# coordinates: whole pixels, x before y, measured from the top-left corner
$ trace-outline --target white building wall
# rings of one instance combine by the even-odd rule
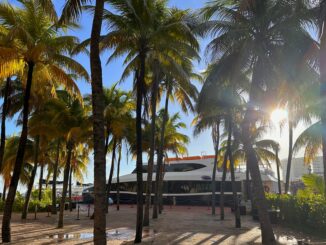
[[[290,177],[290,181],[296,181],[301,179],[301,178],[304,174],[308,174],[311,169],[311,173],[314,173],[319,175],[323,175],[323,171],[322,157],[318,157],[312,162],[311,166],[304,164],[304,158],[302,157],[300,158],[293,158],[292,161],[291,172]],[[287,163],[287,159],[283,159],[281,162],[283,179],[285,180],[286,176]]]

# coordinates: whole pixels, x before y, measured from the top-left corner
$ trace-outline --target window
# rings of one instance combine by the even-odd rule
[[[179,164],[166,164],[165,167],[165,172],[186,172],[195,170],[200,169],[206,167],[205,165],[197,163],[183,163]],[[145,173],[149,172],[148,171],[148,166],[144,164],[142,172]],[[156,171],[157,166],[155,165],[154,165],[153,170],[154,174]],[[136,168],[135,170],[131,173],[136,173]]]

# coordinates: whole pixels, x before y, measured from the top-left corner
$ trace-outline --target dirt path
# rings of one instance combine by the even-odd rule
[[[242,229],[234,229],[234,223],[233,214],[227,211],[225,221],[220,221],[219,216],[213,217],[210,214],[210,210],[206,207],[172,207],[166,206],[164,211],[158,220],[151,220],[151,228],[144,230],[144,235],[143,244],[179,244],[188,245],[211,244],[260,244],[260,231],[258,223],[253,221],[251,216],[242,216]],[[77,211],[70,212],[66,210],[64,222],[65,229],[56,229],[57,216],[45,217],[48,215],[43,213],[37,214],[37,220],[34,220],[34,214],[30,214],[28,220],[23,223],[20,219],[20,214],[14,214],[12,224],[12,244],[92,244],[92,240],[93,236],[92,231],[93,221],[87,217],[87,206],[81,206],[80,220],[76,220],[77,216]],[[120,207],[120,211],[116,211],[115,206],[111,206],[107,218],[108,244],[132,244],[134,236],[136,206],[124,205]],[[280,242],[284,244],[298,244],[295,238],[300,239],[306,238],[303,234],[299,234],[283,228],[276,227],[275,232]]]

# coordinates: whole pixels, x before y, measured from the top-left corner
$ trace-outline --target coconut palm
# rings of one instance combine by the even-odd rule
[[[79,99],[75,98],[71,96],[65,91],[58,91],[57,93],[59,97],[58,99],[52,99],[47,102],[47,107],[54,111],[54,116],[52,119],[52,123],[54,124],[64,132],[64,136],[66,148],[65,158],[66,156],[66,162],[64,166],[64,173],[63,188],[60,206],[60,210],[58,224],[58,228],[63,228],[63,216],[65,200],[68,188],[69,174],[71,166],[71,162],[73,158],[76,146],[81,143],[85,142],[89,139],[90,127],[89,115],[88,111],[82,104]]]
[[[275,1],[271,1],[267,0],[250,2],[242,0],[229,4],[225,2],[215,1],[211,2],[203,11],[204,17],[210,20],[204,23],[202,29],[209,32],[214,35],[213,39],[209,45],[213,58],[220,57],[220,64],[224,64],[226,69],[231,69],[227,64],[232,64],[233,72],[248,70],[252,73],[248,103],[242,127],[242,135],[241,139],[244,145],[254,189],[253,193],[258,207],[258,212],[262,230],[262,240],[264,244],[271,244],[275,243],[275,239],[273,231],[268,215],[266,202],[261,178],[259,170],[258,161],[250,141],[250,135],[251,129],[257,121],[259,114],[257,109],[264,110],[264,105],[268,104],[268,99],[273,97],[263,95],[270,92],[272,88],[277,84],[278,79],[271,79],[277,76],[276,69],[278,64],[274,59],[284,43],[293,44],[293,40],[305,40],[310,39],[309,34],[303,28],[300,16],[296,16],[297,2]]]
[[[16,98],[15,94],[18,93],[22,92],[22,88],[21,83],[18,79],[11,79],[11,77],[7,77],[5,80],[4,86],[0,89],[0,95],[3,99],[1,118],[1,130],[0,151],[0,167],[1,165],[5,147],[6,133],[6,118],[11,117],[17,112],[11,108],[16,106],[15,105],[16,101],[13,99]]]
[[[195,135],[210,127],[212,128],[212,135],[215,148],[214,166],[212,176],[212,214],[215,215],[215,199],[216,183],[215,185],[216,170],[218,163],[226,162],[222,164],[224,181],[226,174],[226,166],[225,166],[228,156],[226,153],[220,153],[219,146],[220,136],[219,127],[224,125],[225,131],[230,127],[226,125],[225,120],[230,117],[229,112],[227,111],[233,110],[238,111],[242,109],[242,105],[244,100],[242,95],[248,84],[248,79],[246,73],[244,72],[238,75],[237,78],[238,83],[235,86],[229,81],[236,76],[233,74],[225,74],[222,76],[215,76],[218,71],[218,63],[214,63],[209,65],[205,74],[206,77],[198,99],[196,108],[198,113],[198,115],[194,122],[196,123],[194,133]],[[224,219],[224,214],[223,201],[221,205],[222,206],[221,219]]]
[[[78,144],[75,148],[73,153],[72,153],[70,170],[69,183],[69,203],[70,211],[72,211],[72,178],[76,179],[77,181],[82,183],[83,181],[83,176],[85,173],[87,169],[87,165],[89,161],[89,149],[86,144]]]
[[[113,54],[109,60],[123,54],[128,54],[125,62],[127,65],[123,77],[124,78],[135,70],[136,94],[137,101],[136,106],[136,115],[137,155],[137,210],[137,221],[135,242],[140,242],[142,235],[143,210],[142,208],[143,202],[142,189],[142,135],[141,124],[143,97],[145,93],[145,76],[149,70],[146,61],[147,57],[155,50],[161,49],[164,51],[167,44],[165,40],[174,39],[175,35],[167,28],[161,28],[161,20],[164,16],[166,1],[140,1],[132,0],[127,2],[115,1],[111,1],[111,5],[115,9],[117,13],[105,11],[104,18],[110,28],[110,32],[102,37],[102,46],[103,50],[109,48],[114,48]],[[183,29],[179,28],[180,31],[188,32],[184,25]],[[173,22],[169,25],[173,26]]]
[[[146,191],[146,203],[144,217],[144,226],[149,226],[149,210],[151,201],[152,183],[152,177],[154,161],[155,147],[155,141],[156,109],[158,101],[159,88],[160,82],[162,82],[167,74],[173,74],[174,78],[178,78],[180,84],[184,86],[189,80],[189,75],[182,65],[188,64],[187,68],[192,67],[189,64],[192,59],[198,59],[198,44],[194,41],[195,39],[192,32],[179,31],[186,29],[189,24],[188,18],[190,17],[189,12],[172,9],[170,14],[166,13],[162,18],[160,26],[156,27],[158,29],[163,29],[171,35],[176,36],[172,39],[161,40],[167,43],[159,43],[159,49],[153,49],[149,54],[147,60],[152,76],[150,97],[151,119],[151,137],[148,165]],[[188,106],[187,103],[184,103],[179,100],[184,109]]]
[[[0,22],[5,28],[9,30],[8,38],[13,40],[12,44],[18,44],[11,47],[1,47],[1,53],[6,53],[7,60],[1,60],[0,64],[3,68],[11,62],[21,62],[26,70],[26,75],[22,80],[25,86],[23,113],[21,138],[20,145],[17,152],[16,162],[4,211],[2,230],[2,234],[3,242],[10,242],[10,223],[12,207],[23,162],[25,148],[28,132],[28,128],[29,102],[33,79],[34,71],[41,71],[56,82],[69,86],[73,83],[71,78],[67,75],[67,71],[71,71],[88,80],[87,71],[77,62],[65,55],[78,43],[75,37],[59,35],[60,26],[55,24],[52,17],[37,1],[31,0],[22,1],[22,7],[18,8],[5,3],[0,4]]]
[[[215,151],[214,153],[214,157],[212,179],[212,215],[215,215],[216,203],[216,178],[217,164],[219,156],[220,135],[221,117],[218,113],[214,113],[214,115],[210,115],[209,113],[199,113],[199,115],[197,115],[193,121],[194,127],[194,136],[198,135],[205,130],[211,128],[211,134],[214,147]]]
[[[317,11],[312,11],[316,14],[315,16],[317,20],[317,26],[319,30],[320,48],[319,57],[320,65],[319,69],[320,73],[320,97],[321,101],[325,101],[325,94],[326,88],[325,90],[326,72],[326,29],[325,25],[326,15],[326,6],[324,1],[319,1],[319,5],[317,7]],[[321,116],[322,132],[322,146],[324,173],[324,181],[326,181],[326,109],[322,107],[320,111]],[[324,195],[326,198],[326,187],[324,191]]]
[[[11,136],[6,139],[6,144],[3,161],[3,166],[1,172],[2,175],[4,180],[4,184],[7,189],[9,185],[12,177],[12,173],[14,166],[16,156],[16,152],[18,147],[19,141],[19,137],[15,136]],[[27,144],[26,153],[24,160],[24,165],[21,174],[20,178],[20,182],[25,185],[30,182],[29,181],[30,177],[30,173],[32,169],[32,164],[31,166],[30,162],[33,162],[33,141],[29,140],[28,140]]]
[[[102,77],[102,71],[99,45],[102,26],[104,5],[105,0],[96,0],[93,18],[91,34],[90,57],[92,88],[92,99],[93,121],[94,168],[94,244],[102,244],[106,242],[106,218],[103,214],[106,209],[105,203],[107,202],[105,194],[106,190],[105,186],[106,182],[106,163],[104,118],[103,112],[105,107],[104,100]],[[88,0],[66,0],[61,19],[62,22],[69,22],[70,20],[79,18],[83,5],[89,2]],[[49,2],[48,0],[44,0],[44,2]]]

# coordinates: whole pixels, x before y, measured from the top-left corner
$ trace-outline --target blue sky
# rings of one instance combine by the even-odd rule
[[[187,129],[183,130],[183,133],[187,134],[191,139],[188,149],[189,155],[212,154],[213,149],[209,132],[204,133],[195,139],[193,137],[191,122],[193,119],[193,114],[185,115],[184,113],[180,113],[183,121],[187,124]],[[106,65],[106,61],[108,54],[102,54],[103,78],[103,83],[105,87],[109,87],[120,79],[123,69],[122,59],[117,59],[113,61],[108,65]],[[82,41],[90,37],[91,26],[92,22],[92,15],[85,13],[80,17],[80,28],[76,30],[71,30],[67,33],[76,36]],[[204,6],[206,0],[169,0],[169,6],[177,7],[181,9],[191,9],[195,10]],[[127,161],[126,155],[122,160],[122,168],[121,173],[125,174],[130,172],[134,169],[135,165],[134,161],[130,159]],[[7,135],[19,134],[21,128],[17,128],[14,120],[7,122]],[[89,58],[85,55],[78,55],[77,60],[90,72]],[[83,81],[78,81],[78,86],[83,94],[90,93],[91,89],[90,85]],[[91,156],[90,161],[85,182],[93,180],[93,161]],[[132,87],[132,83],[131,79],[128,79],[118,86],[129,91]],[[195,71],[202,71],[205,67],[205,59],[200,62],[195,62],[194,66]],[[64,2],[63,0],[57,0],[52,2],[54,2],[58,12],[60,13]],[[179,107],[175,104],[170,104],[170,113],[175,113],[180,111]],[[203,52],[207,42],[205,40],[201,40],[201,48]],[[108,168],[111,161],[109,154],[106,161]],[[17,1],[12,0],[7,1],[12,4],[17,4]],[[145,163],[146,159],[144,159]]]
[[[191,127],[191,122],[194,116],[191,114],[186,116],[184,113],[180,113],[183,121],[187,124],[187,129],[182,131],[192,139],[188,147],[189,155],[213,154],[213,148],[210,133],[208,131],[195,138],[193,136],[193,130]],[[103,76],[103,82],[105,87],[111,86],[111,85],[119,80],[123,70],[122,59],[116,59],[108,65],[106,65],[106,61],[108,54],[102,54]],[[81,41],[89,37],[91,28],[92,18],[89,14],[83,14],[80,20],[81,29],[69,31],[69,34],[77,36]],[[174,6],[183,9],[190,9],[195,10],[204,6],[207,1],[205,0],[169,0],[169,6]],[[286,149],[287,139],[281,139],[279,130],[275,129],[267,136],[280,141],[282,149],[280,154],[281,158],[286,157]],[[130,173],[134,169],[135,165],[134,161],[130,160],[128,162],[125,155],[122,160],[122,174]],[[18,134],[20,129],[15,127],[15,121],[8,121],[7,135]],[[89,72],[89,58],[85,55],[77,55],[77,59]],[[90,161],[85,182],[92,182],[93,176],[93,161],[91,156]],[[83,94],[91,92],[90,84],[88,84],[82,81],[78,81],[79,88]],[[201,62],[194,63],[194,70],[198,72],[205,69],[207,60],[202,58]],[[130,90],[132,83],[131,79],[127,79],[123,84],[119,85],[122,89]],[[55,2],[57,10],[60,14],[64,0],[56,0]],[[209,39],[205,40],[200,40],[202,57],[204,57],[203,52]],[[170,113],[175,113],[180,111],[179,107],[175,104],[171,104]],[[109,154],[107,164],[108,168],[111,161],[110,156]],[[9,0],[10,3],[16,4],[16,0]],[[285,133],[284,137],[288,137]],[[295,134],[297,135],[300,129]]]

